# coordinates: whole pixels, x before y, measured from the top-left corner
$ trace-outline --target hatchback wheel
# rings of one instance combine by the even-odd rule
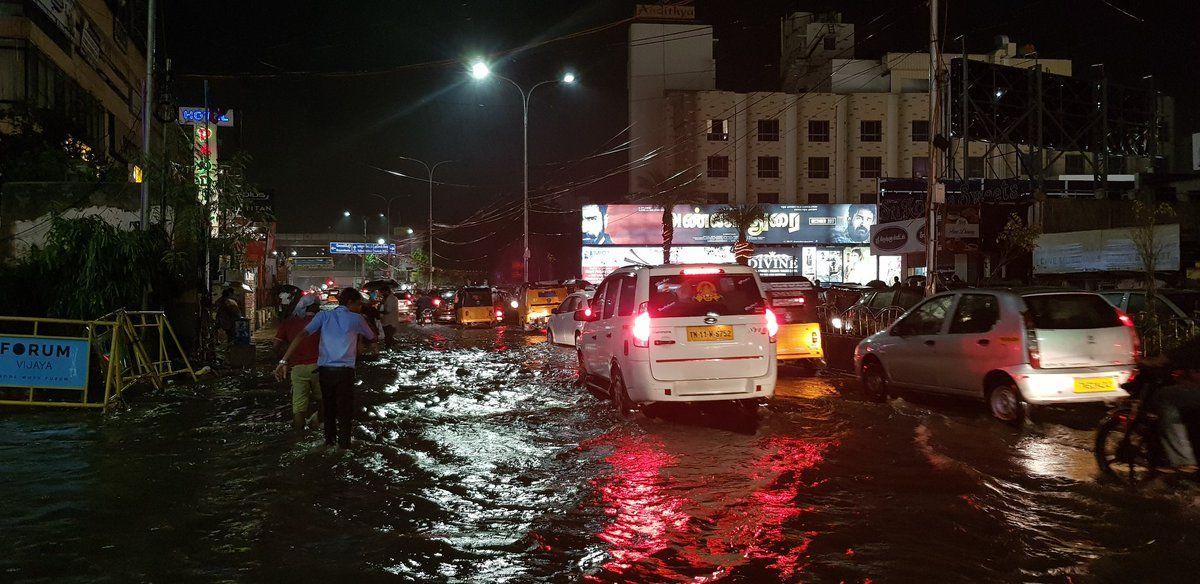
[[[873,362],[864,364],[863,368],[862,381],[864,391],[868,399],[878,402],[886,401],[888,394],[887,381],[881,366]]]
[[[614,369],[612,375],[612,380],[610,384],[610,393],[617,415],[623,419],[629,418],[632,414],[634,409],[634,405],[629,395],[625,384],[619,370]]]
[[[548,342],[553,345],[557,343],[555,339],[553,329],[549,328],[547,332],[548,338]]]
[[[1022,425],[1026,417],[1026,406],[1017,387],[1009,381],[992,386],[988,394],[988,403],[991,415],[1001,421],[1014,426]]]

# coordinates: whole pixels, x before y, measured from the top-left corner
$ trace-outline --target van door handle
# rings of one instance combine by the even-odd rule
[[[933,346],[935,345],[935,341],[933,340],[925,340],[924,343],[927,346]]]
[[[977,340],[977,344],[981,346],[987,346],[990,344],[990,340],[985,338]]]

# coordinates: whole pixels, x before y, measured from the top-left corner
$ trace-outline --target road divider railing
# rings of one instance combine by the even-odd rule
[[[156,388],[162,388],[166,379],[185,374],[195,381],[195,374],[168,320],[162,311],[129,311],[119,310],[94,320],[65,319],[34,317],[0,316],[0,405],[72,408],[107,408],[129,388],[138,383],[148,383]]]

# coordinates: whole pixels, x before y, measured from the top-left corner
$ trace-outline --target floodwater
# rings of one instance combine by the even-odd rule
[[[405,347],[360,367],[359,419],[353,451],[329,451],[317,434],[293,437],[285,391],[261,372],[142,395],[116,414],[6,410],[0,416],[0,582],[279,582],[283,581],[648,582],[1110,582],[1193,581],[1200,558],[1200,489],[1171,483],[1133,492],[1097,479],[1089,442],[1101,409],[1049,413],[1021,430],[993,423],[977,404],[910,398],[879,404],[862,401],[852,380],[794,375],[781,380],[778,396],[754,417],[728,407],[662,409],[622,422],[605,402],[576,386],[573,351],[515,331],[461,330],[435,326],[404,331]]]

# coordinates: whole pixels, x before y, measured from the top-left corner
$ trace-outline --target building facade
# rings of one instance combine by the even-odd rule
[[[133,18],[130,2],[118,0],[0,0],[0,107],[26,104],[63,114],[80,125],[85,134],[79,138],[96,152],[122,160],[131,160],[136,157],[141,145],[141,121],[145,71],[144,45],[140,34],[130,35]]]
[[[634,84],[631,77],[631,120],[636,138],[648,139],[630,158],[631,191],[635,193],[651,171],[660,177],[681,173],[698,196],[710,203],[874,203],[878,194],[878,178],[925,177],[929,169],[929,58],[927,53],[888,53],[878,60],[853,58],[854,27],[833,14],[798,13],[781,21],[783,86],[789,91],[741,93],[660,85],[665,96],[657,118],[641,112],[634,118]],[[1030,150],[1028,146],[971,141],[965,149],[960,139],[949,141],[946,177],[1015,178],[1026,176]],[[972,60],[1069,76],[1073,73],[1071,60],[1040,58],[1032,46],[1020,47],[1000,36],[993,52],[966,55]],[[1086,153],[1044,151],[1046,176],[1082,179],[1092,174],[1091,161]],[[1132,181],[1135,174],[1152,169],[1151,159],[1109,159],[1109,181]],[[664,69],[662,79],[671,79],[672,72]]]

